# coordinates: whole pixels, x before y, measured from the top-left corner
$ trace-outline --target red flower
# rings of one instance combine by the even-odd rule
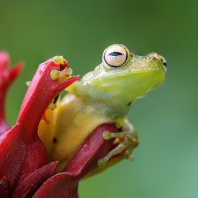
[[[10,128],[5,120],[5,109],[4,111],[6,93],[7,93],[9,87],[18,75],[23,67],[23,65],[21,64],[16,65],[15,67],[10,70],[8,70],[9,60],[9,55],[5,52],[0,52],[0,135]]]
[[[55,170],[58,162],[53,162],[48,164],[47,154],[44,146],[38,136],[37,131],[39,123],[46,109],[53,99],[63,90],[79,78],[79,76],[70,77],[71,70],[68,65],[67,61],[61,57],[55,57],[39,65],[38,69],[33,78],[23,101],[19,115],[15,125],[10,129],[5,120],[4,109],[4,105],[6,93],[10,85],[22,69],[22,64],[19,64],[12,69],[8,70],[8,64],[9,60],[8,56],[5,52],[1,52],[0,57],[0,130],[0,157],[0,197],[4,198],[5,197],[32,197],[36,198],[51,197],[78,197],[77,189],[79,180],[97,168],[98,160],[105,156],[114,147],[113,143],[113,139],[108,140],[104,140],[102,134],[105,130],[112,131],[119,131],[114,124],[105,123],[97,127],[88,138],[84,144],[65,167],[61,173],[55,174]]]

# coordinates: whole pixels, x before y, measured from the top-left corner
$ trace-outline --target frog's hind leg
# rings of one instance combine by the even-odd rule
[[[131,161],[133,161],[134,157],[133,159],[132,153],[135,147],[137,147],[138,143],[138,136],[137,132],[133,126],[126,120],[122,129],[123,129],[123,132],[119,132],[117,133],[105,131],[103,134],[104,139],[107,140],[113,138],[115,138],[115,143],[119,142],[118,143],[118,145],[112,150],[103,158],[101,158],[98,162],[98,166],[102,168],[103,166],[104,168],[106,164],[110,159],[110,158],[118,154],[120,154],[125,158]]]

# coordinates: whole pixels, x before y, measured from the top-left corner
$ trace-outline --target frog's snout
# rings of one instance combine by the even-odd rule
[[[160,55],[155,52],[148,54],[147,56],[156,58],[157,59],[161,61],[164,67],[165,71],[167,70],[167,63],[164,57]]]

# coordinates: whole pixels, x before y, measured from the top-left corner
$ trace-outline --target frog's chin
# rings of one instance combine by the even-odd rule
[[[144,98],[147,94],[147,93],[151,91],[153,89],[149,89],[151,90],[148,90],[144,93],[141,94],[136,97],[134,101],[137,99]]]

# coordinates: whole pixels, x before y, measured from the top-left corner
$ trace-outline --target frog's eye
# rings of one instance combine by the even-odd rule
[[[128,61],[130,53],[128,49],[123,45],[119,44],[116,44],[112,45],[107,48],[106,49],[103,54],[103,59],[102,57],[104,65],[108,67],[110,66],[111,67],[119,67],[123,65]]]

